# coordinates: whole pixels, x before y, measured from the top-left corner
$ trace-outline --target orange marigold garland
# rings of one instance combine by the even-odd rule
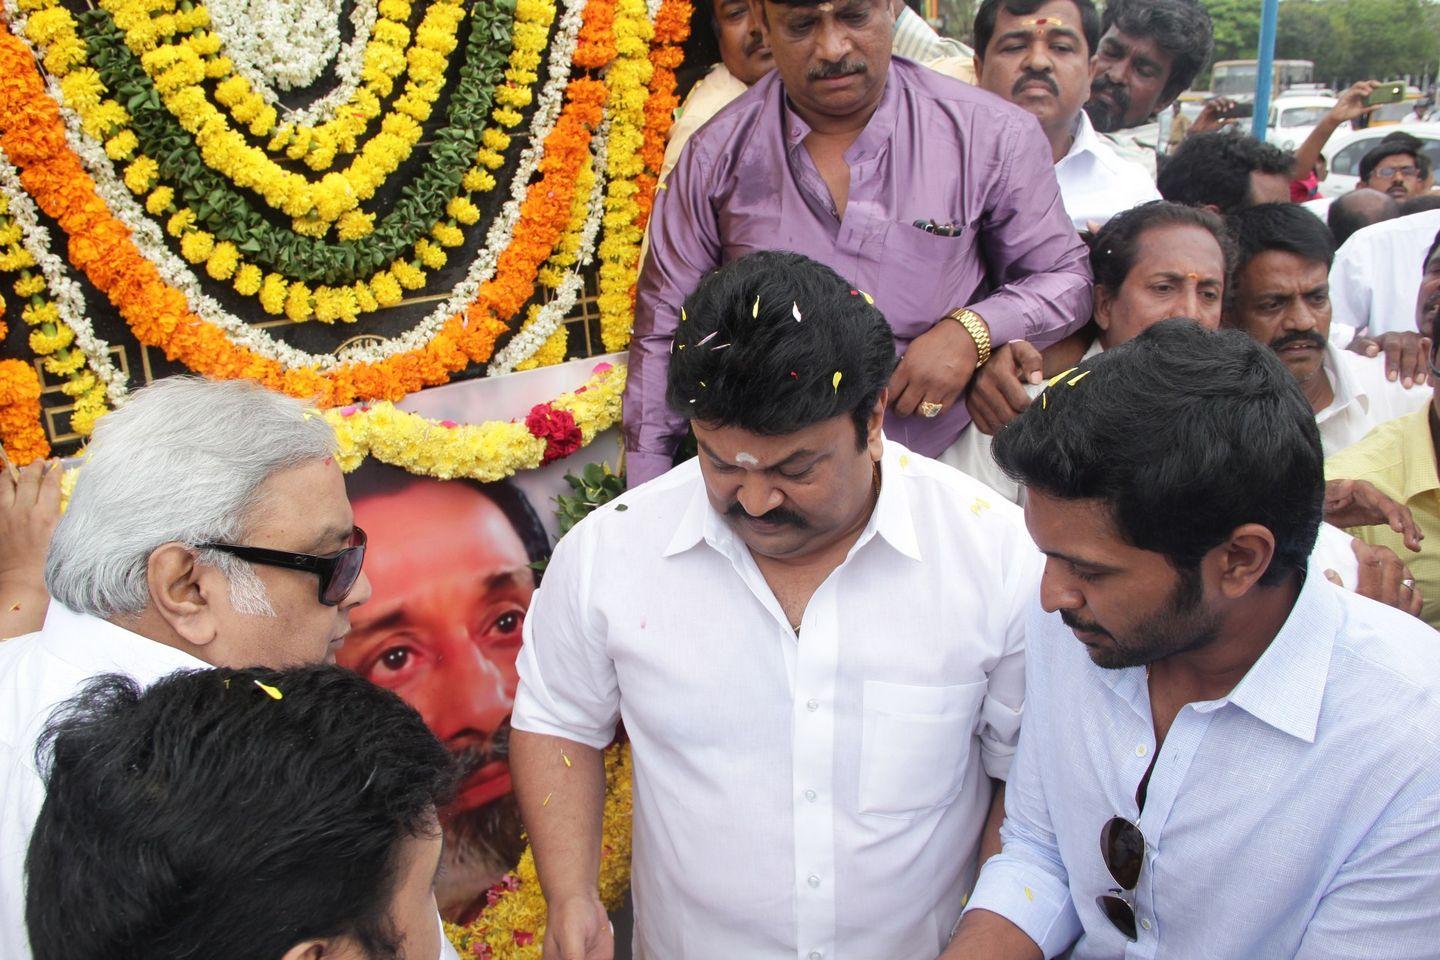
[[[49,456],[50,448],[42,425],[40,404],[41,384],[33,367],[19,359],[0,360],[0,442],[10,459],[17,465],[24,465]]]
[[[614,32],[615,14],[615,0],[587,0],[583,24],[577,39],[577,45],[571,61],[575,66],[587,70],[600,70],[616,57],[616,40]]]
[[[447,321],[441,333],[423,348],[373,363],[347,364],[326,375],[312,369],[290,369],[231,342],[225,333],[192,313],[183,294],[169,286],[136,248],[127,228],[111,215],[66,139],[57,106],[48,96],[28,50],[0,20],[0,101],[8,106],[0,115],[0,139],[37,204],[69,234],[69,258],[115,305],[140,342],[158,348],[193,371],[220,378],[248,378],[324,405],[340,405],[362,398],[396,399],[423,387],[446,382],[451,373],[490,357],[497,337],[508,329],[502,318],[516,315],[533,293],[537,269],[549,255],[568,222],[576,170],[587,159],[590,135],[600,122],[606,93],[599,81],[577,80],[568,85],[566,106],[547,140],[540,168],[544,179],[528,192],[511,245],[501,254],[496,274],[466,310]]]
[[[649,217],[663,160],[668,135],[679,101],[676,91],[676,71],[685,58],[682,45],[689,36],[693,5],[687,0],[664,0],[656,15],[650,56],[652,71],[649,95],[645,107],[644,141],[640,151],[645,170],[637,179],[638,194],[636,200],[639,210],[637,225],[643,229]]]

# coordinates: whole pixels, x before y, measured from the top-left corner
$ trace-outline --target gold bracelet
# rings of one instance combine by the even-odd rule
[[[977,369],[985,364],[991,356],[991,341],[987,327],[981,317],[972,310],[965,308],[960,308],[947,313],[945,318],[954,320],[962,326],[974,341],[977,352]]]

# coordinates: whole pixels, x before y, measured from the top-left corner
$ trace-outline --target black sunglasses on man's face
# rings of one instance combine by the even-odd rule
[[[348,546],[337,553],[321,556],[255,547],[214,542],[199,544],[200,548],[220,550],[247,561],[272,566],[315,573],[319,579],[319,600],[323,605],[336,606],[348,596],[358,579],[363,563],[367,538],[362,528],[355,527]]]

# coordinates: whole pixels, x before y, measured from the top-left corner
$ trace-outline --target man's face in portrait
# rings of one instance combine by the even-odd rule
[[[877,104],[884,89],[890,63],[894,17],[888,0],[825,0],[819,3],[779,3],[774,0],[750,0],[752,11],[772,52],[787,95],[801,113],[842,120],[862,113]]]
[[[714,0],[714,24],[722,61],[733,76],[747,86],[752,85],[774,68],[774,58],[761,32],[749,0]]]
[[[368,495],[361,479],[353,495],[357,520],[370,534],[367,568],[374,590],[373,602],[361,610],[337,662],[405,698],[462,763],[464,772],[456,802],[441,815],[447,834],[445,875],[436,891],[444,914],[455,917],[513,864],[520,851],[520,829],[508,764],[509,719],[518,682],[516,664],[525,616],[535,587],[528,551],[511,520],[492,498],[471,482],[415,478],[399,488]]]
[[[1086,109],[1095,128],[1102,133],[1109,133],[1143,124],[1154,114],[1168,105],[1169,99],[1164,96],[1174,59],[1150,37],[1137,37],[1112,26],[1102,37],[1091,63],[1091,87]]]
[[[1423,178],[1420,173],[1418,159],[1410,152],[1400,152],[1395,154],[1381,158],[1363,185],[1388,194],[1398,202],[1422,192]]]
[[[1136,238],[1134,263],[1117,291],[1097,284],[1094,314],[1106,349],[1128,341],[1163,319],[1188,316],[1212,331],[1220,326],[1225,287],[1226,263],[1220,244],[1209,230],[1194,224],[1169,223],[1149,227]]]

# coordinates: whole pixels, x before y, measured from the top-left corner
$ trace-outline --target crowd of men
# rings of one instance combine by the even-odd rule
[[[0,954],[8,958],[429,960],[452,955],[437,916],[438,873],[512,851],[487,830],[522,818],[547,904],[546,960],[609,960],[617,945],[598,891],[605,748],[623,734],[634,753],[633,955],[644,960],[930,960],[1149,957],[1429,958],[1440,926],[1440,403],[1434,327],[1440,316],[1440,214],[1424,144],[1405,134],[1384,138],[1360,165],[1360,187],[1320,211],[1307,200],[1325,138],[1368,111],[1369,80],[1353,85],[1293,155],[1226,128],[1212,106],[1185,130],[1162,119],[1211,58],[1211,18],[1191,0],[983,0],[970,52],[893,0],[715,0],[703,9],[720,61],[681,106],[639,278],[624,414],[628,491],[571,529],[535,576],[548,544],[528,504],[376,469],[349,501],[330,426],[302,403],[245,382],[157,381],[100,421],[62,519],[59,467],[39,463],[1,477],[0,768]],[[478,659],[449,682],[487,688],[463,706],[433,681],[407,703],[394,693],[409,663],[392,636],[466,665],[469,601],[450,588],[463,568],[507,604],[485,629],[524,636],[513,668]],[[439,514],[502,533],[425,553],[412,603],[364,606],[409,539]],[[440,822],[474,820],[458,854]],[[462,756],[490,773],[457,791]]]

